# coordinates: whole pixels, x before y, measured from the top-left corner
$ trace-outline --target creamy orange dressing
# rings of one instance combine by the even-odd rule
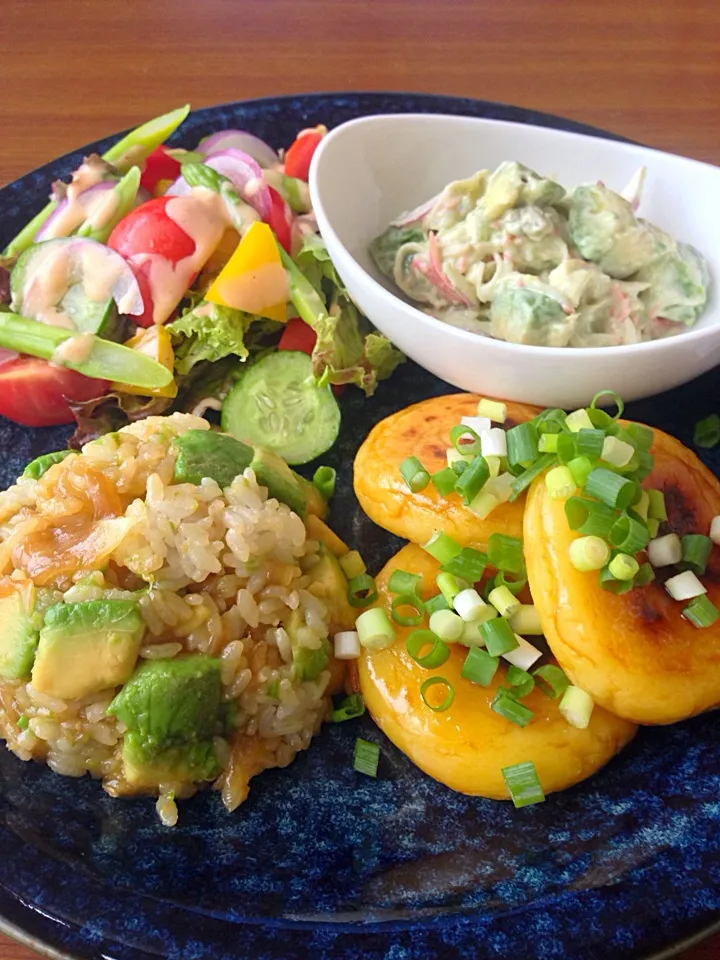
[[[285,303],[289,298],[288,275],[280,262],[265,263],[251,271],[226,277],[222,275],[216,280],[216,290],[226,303],[242,303],[242,309],[250,313],[262,315],[265,309]]]
[[[225,205],[219,195],[203,188],[196,188],[187,196],[171,198],[165,209],[166,215],[176,223],[196,244],[193,253],[174,264],[163,257],[155,254],[142,254],[134,256],[133,261],[138,267],[149,263],[149,281],[154,306],[153,319],[157,325],[165,322],[221,240],[226,229],[231,226]]]
[[[78,279],[82,280],[84,290],[89,300],[97,302],[103,302],[113,297],[113,289],[126,270],[125,262],[119,256],[115,257],[108,256],[105,246],[90,244],[86,244],[77,250],[80,254],[80,269]],[[118,300],[118,308],[121,313],[128,313],[132,307],[135,299],[132,287]]]
[[[74,329],[74,325],[70,317],[57,306],[68,291],[69,250],[66,246],[60,247],[54,244],[38,251],[35,255],[36,259],[33,263],[33,278],[23,292],[22,307],[25,314],[49,325]]]
[[[94,333],[82,333],[71,337],[59,344],[53,353],[50,362],[55,365],[60,366],[64,366],[70,363],[75,364],[79,364],[87,360],[92,352],[95,339]]]

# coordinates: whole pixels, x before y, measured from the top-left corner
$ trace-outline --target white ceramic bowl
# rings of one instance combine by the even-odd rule
[[[353,299],[372,322],[412,359],[450,384],[483,394],[551,406],[574,407],[586,404],[599,389],[614,389],[626,400],[648,396],[684,383],[720,363],[720,302],[716,288],[720,278],[720,168],[633,145],[522,124],[448,115],[378,115],[351,121],[330,132],[314,156],[310,177],[311,194],[320,229],[332,258]],[[679,240],[693,243],[708,259],[713,285],[708,305],[697,326],[675,337],[636,345],[602,348],[558,348],[517,345],[460,330],[427,315],[404,300],[374,266],[367,245],[395,217],[439,192],[449,182],[505,160],[517,160],[568,187],[599,180],[619,191],[641,164],[648,168],[640,213]]]

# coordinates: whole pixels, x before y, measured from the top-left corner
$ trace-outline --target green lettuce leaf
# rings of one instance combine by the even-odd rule
[[[248,328],[258,318],[233,308],[222,306],[202,300],[177,320],[166,326],[172,335],[175,354],[175,371],[181,376],[187,375],[198,362],[205,361],[215,362],[232,354],[244,362],[249,354],[245,339]]]

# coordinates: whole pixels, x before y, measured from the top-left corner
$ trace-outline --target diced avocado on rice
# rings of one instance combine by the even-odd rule
[[[250,778],[265,768],[288,765],[299,750],[306,749],[327,715],[339,678],[329,636],[353,626],[355,615],[347,600],[347,578],[329,549],[307,530],[301,517],[321,515],[325,505],[312,486],[277,457],[210,430],[206,420],[176,413],[169,417],[152,417],[90,443],[74,456],[45,458],[0,496],[0,735],[19,758],[44,761],[57,773],[78,777],[90,771],[111,795],[155,794],[163,822],[173,824],[177,818],[176,800],[211,782],[231,811],[246,798]]]

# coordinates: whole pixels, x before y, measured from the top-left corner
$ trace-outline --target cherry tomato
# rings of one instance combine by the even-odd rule
[[[268,223],[274,233],[277,240],[289,255],[291,251],[291,212],[288,205],[277,191],[271,187],[268,187],[272,203]]]
[[[31,427],[51,426],[73,422],[74,418],[67,401],[86,401],[105,394],[109,388],[108,381],[89,378],[69,369],[50,365],[47,361],[31,357],[20,356],[0,363],[0,414],[20,424]]]
[[[316,343],[317,336],[314,330],[299,317],[289,319],[279,341],[278,350],[284,350],[299,351],[311,355]]]
[[[160,197],[145,202],[125,216],[114,228],[106,244],[125,258],[136,276],[143,297],[144,309],[143,314],[133,319],[140,326],[149,327],[153,321],[153,303],[149,280],[150,264],[140,255],[153,254],[163,257],[174,264],[183,259],[192,255],[195,250],[195,242],[166,212],[166,207],[172,198]],[[185,292],[181,289],[178,298]]]
[[[286,152],[284,165],[285,175],[308,182],[310,165],[314,152],[327,131],[325,127],[321,125],[313,129],[302,131]]]
[[[164,180],[175,181],[180,175],[181,164],[169,154],[162,146],[158,146],[147,157],[140,182],[141,186],[153,193],[159,181]]]

